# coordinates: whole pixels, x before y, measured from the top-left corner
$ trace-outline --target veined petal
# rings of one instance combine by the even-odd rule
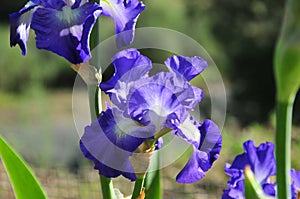
[[[197,121],[196,122],[192,116],[188,116],[184,121],[184,122],[180,124],[176,130],[173,132],[177,135],[189,143],[194,145],[197,149],[198,148],[200,144],[201,136],[200,132],[198,128],[199,127],[199,123]]]
[[[136,119],[136,120],[146,124],[149,122],[156,125],[156,132],[158,132],[164,128],[173,128],[181,123],[186,116],[186,112],[185,108],[181,103],[175,92],[173,91],[177,88],[169,82],[168,75],[173,75],[165,73],[166,80],[163,82],[156,81],[155,76],[150,78],[145,78],[138,81],[132,86],[128,99],[128,113],[130,117]]]
[[[193,144],[194,152],[185,166],[177,176],[176,181],[182,183],[192,183],[196,182],[200,180],[204,177],[206,172],[211,168],[213,163],[219,156],[220,151],[222,143],[222,139],[220,131],[216,125],[210,120],[206,120],[200,125],[195,121],[191,118],[189,118],[177,129],[181,129],[176,133],[181,137],[185,139],[189,143]]]
[[[126,46],[132,43],[134,36],[135,24],[136,26],[137,19],[140,13],[145,9],[145,5],[141,2],[137,0],[103,0],[99,3],[103,8],[103,15],[110,17],[114,20],[115,26],[115,31],[117,35],[117,46],[120,47]]]
[[[102,82],[100,85],[101,90],[110,95],[112,102],[117,106],[122,109],[126,106],[126,99],[130,89],[134,83],[136,81],[141,78],[145,78],[148,77],[148,72],[151,70],[152,66],[151,60],[144,56],[140,54],[140,52],[135,49],[127,49],[117,53],[112,59],[113,64],[115,69],[113,76],[106,82]]]
[[[216,124],[213,121],[209,120],[205,120],[199,127],[200,133],[201,135],[200,144],[198,148],[198,149],[207,153],[208,153],[210,163],[212,164],[214,161],[218,159],[222,146],[222,137],[220,131],[220,130]]]
[[[203,91],[199,88],[193,86],[182,76],[177,75],[173,73],[167,72],[161,72],[151,77],[152,79],[151,81],[158,83],[156,84],[164,85],[171,90],[172,90],[183,106],[188,110],[189,110],[193,109],[195,105],[201,101],[204,96],[204,95]],[[141,84],[141,82],[140,82],[136,84]],[[149,81],[147,80],[141,80],[144,81]]]
[[[25,6],[24,8],[23,8],[18,12],[13,13],[9,15],[10,17],[10,47],[15,46],[18,44],[22,51],[22,55],[26,55],[26,53],[27,49],[26,44],[28,40],[30,27],[32,18],[32,15],[35,9],[34,8],[40,4],[38,4],[39,2],[37,1],[29,1]]]
[[[122,175],[132,180],[135,180],[134,170],[130,162],[129,158],[142,142],[153,137],[154,131],[154,126],[142,126],[129,118],[125,118],[120,110],[114,108],[112,109],[108,109],[100,115],[100,117],[89,126],[86,127],[84,134],[81,139],[81,149],[86,158],[93,160],[96,169],[98,169],[100,174],[109,177],[117,177],[118,175]]]
[[[171,56],[173,57],[168,58],[165,62],[166,65],[171,72],[174,72],[179,74],[183,76],[189,81],[202,72],[208,65],[206,61],[200,57],[196,56],[194,57],[176,56]]]
[[[210,166],[208,158],[207,153],[197,150],[194,147],[194,152],[185,166],[180,172],[177,176],[176,179],[177,182],[187,184],[196,182],[200,180],[205,176],[205,172],[210,168]]]
[[[89,37],[93,26],[101,12],[101,8],[98,4],[94,3],[85,3],[80,7],[73,9],[69,6],[64,6],[61,11],[50,8],[39,8],[34,12],[31,26],[34,30],[36,34],[36,44],[38,48],[43,49],[49,50],[65,58],[73,64],[77,64],[88,61],[91,57],[89,46]]]

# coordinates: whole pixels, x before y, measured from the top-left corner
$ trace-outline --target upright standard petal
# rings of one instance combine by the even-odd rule
[[[130,117],[135,119],[140,122],[146,124],[151,123],[157,126],[156,133],[165,128],[174,128],[184,121],[187,111],[182,102],[185,98],[190,97],[187,95],[179,97],[184,91],[175,85],[173,79],[174,75],[170,73],[158,73],[158,74],[149,78],[145,78],[141,79],[135,83],[132,87],[128,96],[128,100],[127,104],[128,108],[128,113]],[[158,78],[158,76],[163,76],[165,81],[157,81],[158,79],[164,79],[162,78]]]
[[[135,27],[139,14],[145,9],[145,5],[141,2],[138,0],[103,0],[99,3],[103,8],[103,15],[107,16],[113,19],[115,24],[115,31],[117,35],[117,46],[120,47],[126,46],[131,44],[133,40]]]
[[[140,54],[140,52],[135,49],[128,49],[118,52],[112,59],[112,63],[114,66],[115,71],[112,77],[107,81],[100,84],[101,90],[110,95],[111,101],[121,109],[125,108],[127,96],[131,87],[132,87],[135,82],[139,79],[148,77],[148,74],[152,67],[151,60],[144,56]]]
[[[187,163],[177,176],[176,181],[180,183],[194,183],[200,180],[204,177],[206,172],[211,168],[213,163],[219,156],[222,144],[222,139],[219,128],[218,129],[217,125],[210,120],[206,120],[201,124],[197,124],[192,118],[187,118],[188,122],[184,122],[183,124],[179,126],[177,134],[188,142],[192,144],[194,151]],[[193,126],[193,125],[197,127],[196,130]]]
[[[166,65],[170,71],[170,72],[174,72],[183,76],[189,81],[202,72],[208,65],[206,61],[200,57],[197,56],[193,57],[177,56],[173,56],[169,58],[165,61],[165,63]]]
[[[49,50],[65,58],[70,62],[74,64],[77,64],[88,61],[91,57],[89,46],[89,38],[92,28],[101,12],[101,7],[97,4],[88,2],[77,8],[73,8],[69,6],[63,6],[60,11],[52,8],[38,8],[34,13],[32,18],[32,22],[31,26],[34,30],[36,34],[36,44],[39,49],[44,49]]]
[[[122,175],[131,180],[135,180],[136,178],[129,158],[132,154],[144,141],[153,137],[154,131],[154,126],[142,126],[133,120],[123,117],[123,113],[114,107],[113,109],[108,109],[100,115],[100,117],[89,126],[85,127],[85,131],[80,141],[80,146],[82,151],[86,158],[91,159],[95,165],[95,169],[99,170],[99,173],[107,177],[115,177]]]
[[[10,46],[12,47],[17,45],[18,44],[22,51],[22,55],[26,55],[26,53],[27,49],[26,44],[28,40],[30,27],[32,18],[32,15],[35,9],[35,7],[39,5],[39,1],[29,1],[20,11],[10,14]]]

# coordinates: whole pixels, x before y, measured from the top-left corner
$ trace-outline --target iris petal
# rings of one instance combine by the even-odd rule
[[[100,2],[100,4],[103,8],[103,15],[110,17],[114,20],[115,26],[115,31],[117,35],[117,46],[120,47],[126,46],[131,44],[133,40],[135,27],[139,14],[145,9],[145,5],[141,2],[137,0],[104,0]]]
[[[136,81],[141,78],[145,78],[148,77],[148,72],[151,70],[152,66],[151,60],[144,56],[140,54],[140,52],[135,49],[126,49],[118,53],[112,58],[112,62],[114,66],[115,72],[111,78],[106,82],[102,82],[100,85],[101,90],[110,95],[112,102],[117,106],[122,109],[125,107],[126,102],[126,98],[128,94],[130,89],[134,83]]]
[[[202,72],[208,65],[206,61],[200,57],[196,56],[194,57],[176,56],[172,56],[165,61],[166,66],[170,69],[169,70],[179,74],[183,76],[189,81]]]
[[[122,175],[132,180],[135,180],[134,171],[129,159],[132,154],[139,146],[143,142],[153,136],[154,132],[154,126],[148,126],[142,127],[134,121],[129,118],[125,118],[120,110],[114,108],[112,109],[108,109],[100,115],[100,117],[89,126],[85,127],[85,131],[80,141],[81,149],[86,158],[93,160],[96,169],[98,169],[100,174],[109,177],[115,177]]]
[[[205,120],[200,126],[195,122],[189,118],[188,126],[190,127],[194,125],[199,127],[197,129],[193,128],[185,129],[183,128],[184,122],[182,126],[179,126],[180,132],[179,136],[185,135],[184,139],[193,145],[194,152],[185,166],[176,177],[176,181],[182,183],[192,183],[196,182],[200,180],[205,176],[205,172],[209,170],[212,166],[213,162],[218,158],[221,148],[222,137],[218,128],[213,122],[209,120]],[[190,132],[193,129],[194,132]]]
[[[101,9],[99,5],[95,3],[86,3],[78,8],[73,9],[68,6],[64,6],[61,11],[49,8],[39,8],[34,12],[31,26],[34,30],[36,34],[36,44],[39,49],[44,49],[49,50],[65,58],[73,64],[77,64],[85,62],[91,58],[89,46],[89,36],[92,28],[97,19],[101,12]]]
[[[34,8],[39,5],[37,1],[31,1],[26,4],[24,8],[23,8],[18,12],[13,13],[9,15],[10,17],[10,47],[14,46],[19,45],[22,51],[22,55],[26,55],[27,47],[26,42],[27,44],[29,34],[30,26],[32,18],[32,15],[34,11]]]

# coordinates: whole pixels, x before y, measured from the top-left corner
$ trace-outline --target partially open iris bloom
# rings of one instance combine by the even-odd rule
[[[275,198],[277,193],[276,186],[276,182],[271,180],[271,177],[276,175],[276,162],[274,154],[274,144],[269,142],[261,144],[257,147],[254,146],[254,142],[251,140],[244,142],[244,148],[245,152],[237,156],[236,157],[231,165],[227,164],[225,166],[225,173],[231,177],[227,183],[229,189],[225,190],[222,197],[224,199],[245,199],[245,193],[244,182],[245,178],[244,173],[244,168],[249,165],[256,178],[257,182],[261,185],[264,192],[267,196]],[[292,181],[291,188],[293,194],[292,199],[296,199],[297,191],[300,187],[300,172],[296,172],[295,170],[291,170],[291,177]]]
[[[11,46],[19,45],[22,51],[22,54],[25,55],[27,50],[26,45],[28,39],[30,27],[34,30],[36,35],[36,44],[37,48],[51,51],[63,57],[73,64],[77,64],[87,62],[91,57],[89,45],[89,39],[91,31],[98,17],[102,14],[110,17],[115,20],[116,28],[116,33],[127,31],[116,38],[118,38],[117,44],[120,46],[128,45],[132,42],[133,38],[136,21],[140,13],[144,10],[145,6],[140,2],[136,0],[121,1],[109,0],[103,1],[103,8],[96,3],[89,2],[84,0],[30,0],[20,11],[10,14],[11,30],[10,42]]]
[[[113,57],[112,62],[115,68],[115,72],[109,80],[100,84],[100,88],[109,95],[112,105],[108,107],[106,111],[102,112],[99,118],[90,125],[86,127],[80,142],[82,151],[87,158],[93,160],[95,168],[99,170],[99,173],[107,177],[115,177],[122,175],[133,181],[136,180],[136,173],[143,173],[132,162],[132,156],[138,156],[141,152],[145,154],[150,151],[153,151],[154,147],[158,145],[159,137],[169,132],[178,136],[193,146],[193,153],[185,166],[177,176],[176,180],[181,183],[192,183],[198,181],[204,177],[206,171],[211,168],[213,162],[218,158],[221,147],[221,138],[220,131],[214,122],[210,120],[206,120],[202,123],[195,121],[189,113],[203,97],[202,90],[191,85],[189,81],[205,69],[207,64],[201,57],[192,57],[174,56],[166,60],[165,63],[170,71],[168,72],[161,72],[149,77],[149,72],[152,68],[150,60],[135,49],[127,49],[118,53]]]

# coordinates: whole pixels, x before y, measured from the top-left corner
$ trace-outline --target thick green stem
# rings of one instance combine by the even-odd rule
[[[140,177],[140,178],[138,177],[135,183],[134,189],[133,192],[131,199],[137,199],[138,197],[141,193],[144,187],[144,183],[145,177]]]
[[[283,102],[277,101],[276,132],[276,156],[277,172],[278,194],[278,199],[286,199],[291,198],[290,178],[291,160],[291,135],[292,119],[293,99],[292,102],[286,101],[288,102]]]
[[[99,99],[98,94],[99,90],[98,85],[88,85],[89,99],[91,115],[92,120],[94,120],[98,117],[102,110],[101,97]],[[90,46],[93,52],[93,59],[91,62],[92,66],[93,64],[98,70],[100,67],[100,63],[99,48],[97,48],[97,46],[100,42],[100,23],[98,19],[92,31],[90,39]],[[111,179],[100,175],[100,179],[102,192],[103,199],[114,199],[114,191],[112,181]],[[94,2],[99,3],[99,0],[91,0],[91,2]]]

